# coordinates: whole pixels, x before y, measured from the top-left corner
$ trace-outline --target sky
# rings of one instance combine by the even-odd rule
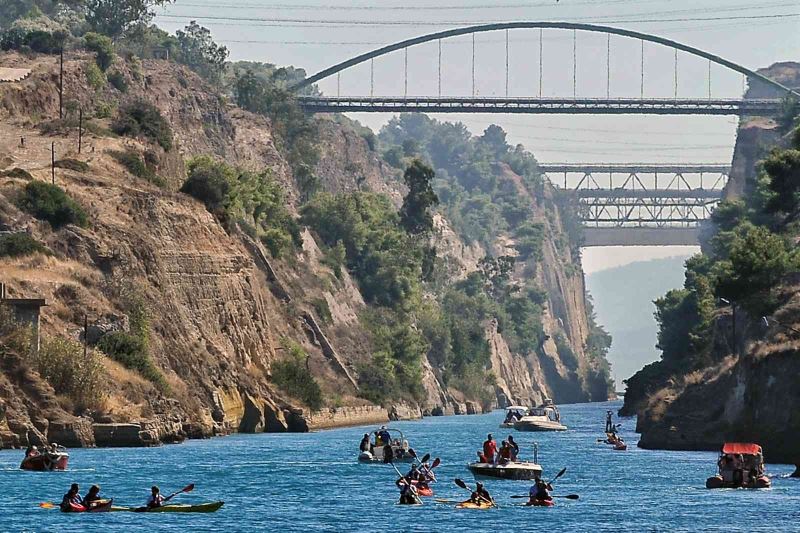
[[[586,22],[630,29],[669,38],[690,45],[753,69],[763,68],[777,61],[800,60],[800,0],[455,0],[181,0],[158,10],[157,23],[170,32],[181,28],[193,20],[209,28],[218,42],[230,48],[230,60],[252,60],[304,68],[309,75],[354,56],[397,41],[459,26],[511,21],[555,21]],[[737,124],[735,117],[524,115],[432,115],[439,119],[464,122],[475,135],[494,122],[507,130],[509,143],[522,143],[540,162],[607,163],[730,163]],[[637,97],[642,89],[642,47],[640,41],[618,36],[561,30],[544,30],[541,35],[542,96],[616,97]],[[644,47],[644,97],[672,97],[676,90],[679,97],[708,97],[710,85],[713,98],[737,98],[743,93],[743,76],[684,53],[678,53],[677,81],[674,50],[648,42]],[[513,96],[539,96],[540,35],[538,30],[510,30],[509,35],[509,94]],[[486,96],[505,96],[505,31],[475,35],[475,93]],[[464,36],[442,41],[442,94],[455,96],[472,94],[472,36]],[[408,95],[436,96],[438,92],[438,44],[433,42],[408,49]],[[584,252],[584,268],[592,272],[638,260],[687,254],[687,249],[669,247],[591,248]],[[396,96],[404,94],[404,53],[399,51],[374,61],[374,90],[376,96]],[[371,94],[370,67],[365,63],[319,83],[320,89],[327,95],[358,96]],[[377,131],[391,116],[384,114],[354,114],[350,115]]]

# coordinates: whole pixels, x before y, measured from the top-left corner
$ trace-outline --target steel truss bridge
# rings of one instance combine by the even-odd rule
[[[600,25],[560,22],[510,22],[465,27],[429,34],[395,43],[354,57],[316,73],[293,87],[297,92],[327,78],[336,76],[336,96],[298,96],[299,105],[309,113],[339,112],[391,112],[483,113],[615,114],[704,115],[774,116],[781,111],[782,98],[754,100],[712,98],[712,63],[739,74],[751,82],[758,82],[771,88],[779,96],[800,98],[800,93],[743,66],[702,50],[668,39],[635,31]],[[570,98],[543,98],[543,56],[542,33],[545,29],[572,30],[572,72],[573,90]],[[538,95],[511,97],[509,80],[512,74],[509,52],[509,30],[539,29],[538,65],[539,77]],[[505,31],[505,96],[496,98],[478,97],[476,87],[476,33]],[[577,35],[578,31],[606,34],[607,47],[606,60],[606,98],[581,98],[577,93],[578,62]],[[463,35],[472,35],[472,96],[447,96],[442,93],[442,40]],[[630,66],[640,69],[640,98],[611,98],[612,35],[641,40],[641,58]],[[674,50],[674,98],[645,98],[645,46],[646,42],[654,43]],[[408,52],[413,46],[438,41],[438,92],[434,95],[409,96]],[[678,98],[679,51],[708,61],[708,98]],[[374,60],[397,51],[404,52],[404,63],[402,95],[386,96],[375,95]],[[341,73],[360,64],[369,64],[369,95],[341,96]],[[530,67],[532,53],[527,53],[525,68]],[[503,57],[495,57],[495,62],[501,62]]]
[[[631,245],[696,245],[701,223],[708,219],[723,195],[723,189],[730,173],[730,166],[718,164],[641,164],[542,164],[539,169],[560,189],[573,191],[580,203],[580,212],[585,228],[586,246]]]

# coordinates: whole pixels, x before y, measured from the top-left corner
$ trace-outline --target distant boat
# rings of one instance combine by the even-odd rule
[[[560,423],[560,414],[557,408],[550,399],[545,399],[542,405],[529,410],[527,414],[515,422],[513,428],[519,431],[563,431],[569,429],[564,425]]]

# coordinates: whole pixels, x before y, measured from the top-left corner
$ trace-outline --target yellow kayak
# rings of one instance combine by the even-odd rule
[[[458,509],[489,509],[495,506],[490,502],[482,502],[476,503],[470,500],[467,500],[456,505],[455,507]]]

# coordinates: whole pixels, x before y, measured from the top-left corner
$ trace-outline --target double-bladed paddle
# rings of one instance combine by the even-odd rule
[[[396,472],[400,477],[398,482],[402,480],[404,484],[409,484],[408,490],[410,490],[415,499],[418,504],[423,504],[415,489],[413,485],[408,481],[407,481],[405,477],[396,466],[393,462],[388,463],[393,467]]]

